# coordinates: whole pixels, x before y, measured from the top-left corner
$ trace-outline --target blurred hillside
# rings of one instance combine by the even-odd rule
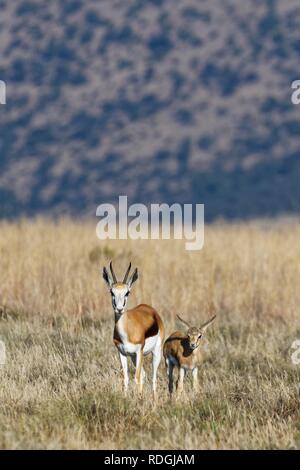
[[[300,77],[300,0],[277,1],[273,0],[131,0],[51,0],[0,0],[0,79],[7,82],[7,106],[0,106],[0,216],[32,215],[39,213],[83,215],[95,213],[96,206],[102,202],[114,202],[117,195],[128,194],[130,202],[201,202],[206,204],[206,217],[246,218],[299,212],[300,206],[300,107],[290,104],[291,82]]]

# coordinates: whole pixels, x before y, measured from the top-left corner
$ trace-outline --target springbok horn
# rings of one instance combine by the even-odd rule
[[[184,324],[189,328],[190,328],[190,324],[184,320],[177,314],[177,318]]]
[[[201,329],[206,329],[209,325],[211,323],[215,320],[216,316],[215,314],[213,317],[203,324],[200,328]]]
[[[127,282],[128,276],[130,272],[131,268],[131,261],[127,270],[123,280],[123,284],[126,284]]]
[[[117,279],[113,270],[112,264],[112,260],[110,263],[110,269],[114,283],[117,283]]]

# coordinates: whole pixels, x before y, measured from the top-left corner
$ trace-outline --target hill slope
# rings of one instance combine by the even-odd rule
[[[298,1],[220,1],[172,0],[92,1],[74,0],[43,2],[36,0],[11,2],[2,0],[0,24],[0,79],[7,81],[7,106],[0,106],[0,216],[43,213],[94,214],[98,203],[115,200],[117,194],[127,194],[133,202],[204,202],[209,220],[220,215],[232,218],[295,212],[299,211],[300,191],[299,186],[300,166],[298,157],[300,124],[299,117],[300,109],[290,103],[290,83],[299,77],[300,29],[300,9]]]

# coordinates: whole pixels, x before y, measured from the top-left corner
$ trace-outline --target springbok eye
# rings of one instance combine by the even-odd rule
[[[129,290],[125,295],[125,297],[128,297],[129,293]]]
[[[201,333],[198,338],[199,339],[201,339],[202,335]]]

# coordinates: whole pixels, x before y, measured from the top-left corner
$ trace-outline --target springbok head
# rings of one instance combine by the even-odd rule
[[[131,290],[132,285],[138,278],[138,272],[137,267],[134,271],[130,277],[131,263],[129,265],[122,282],[118,282],[112,266],[112,262],[110,262],[110,268],[111,276],[105,266],[103,269],[103,277],[107,284],[109,288],[111,294],[112,300],[112,305],[114,310],[116,314],[121,315],[125,310],[127,303],[129,294]]]
[[[177,314],[177,318],[188,328],[186,332],[189,345],[190,349],[192,350],[196,349],[199,345],[202,337],[209,325],[215,320],[216,316],[217,315],[215,315],[200,327],[191,326],[189,323],[184,320],[178,315]]]

